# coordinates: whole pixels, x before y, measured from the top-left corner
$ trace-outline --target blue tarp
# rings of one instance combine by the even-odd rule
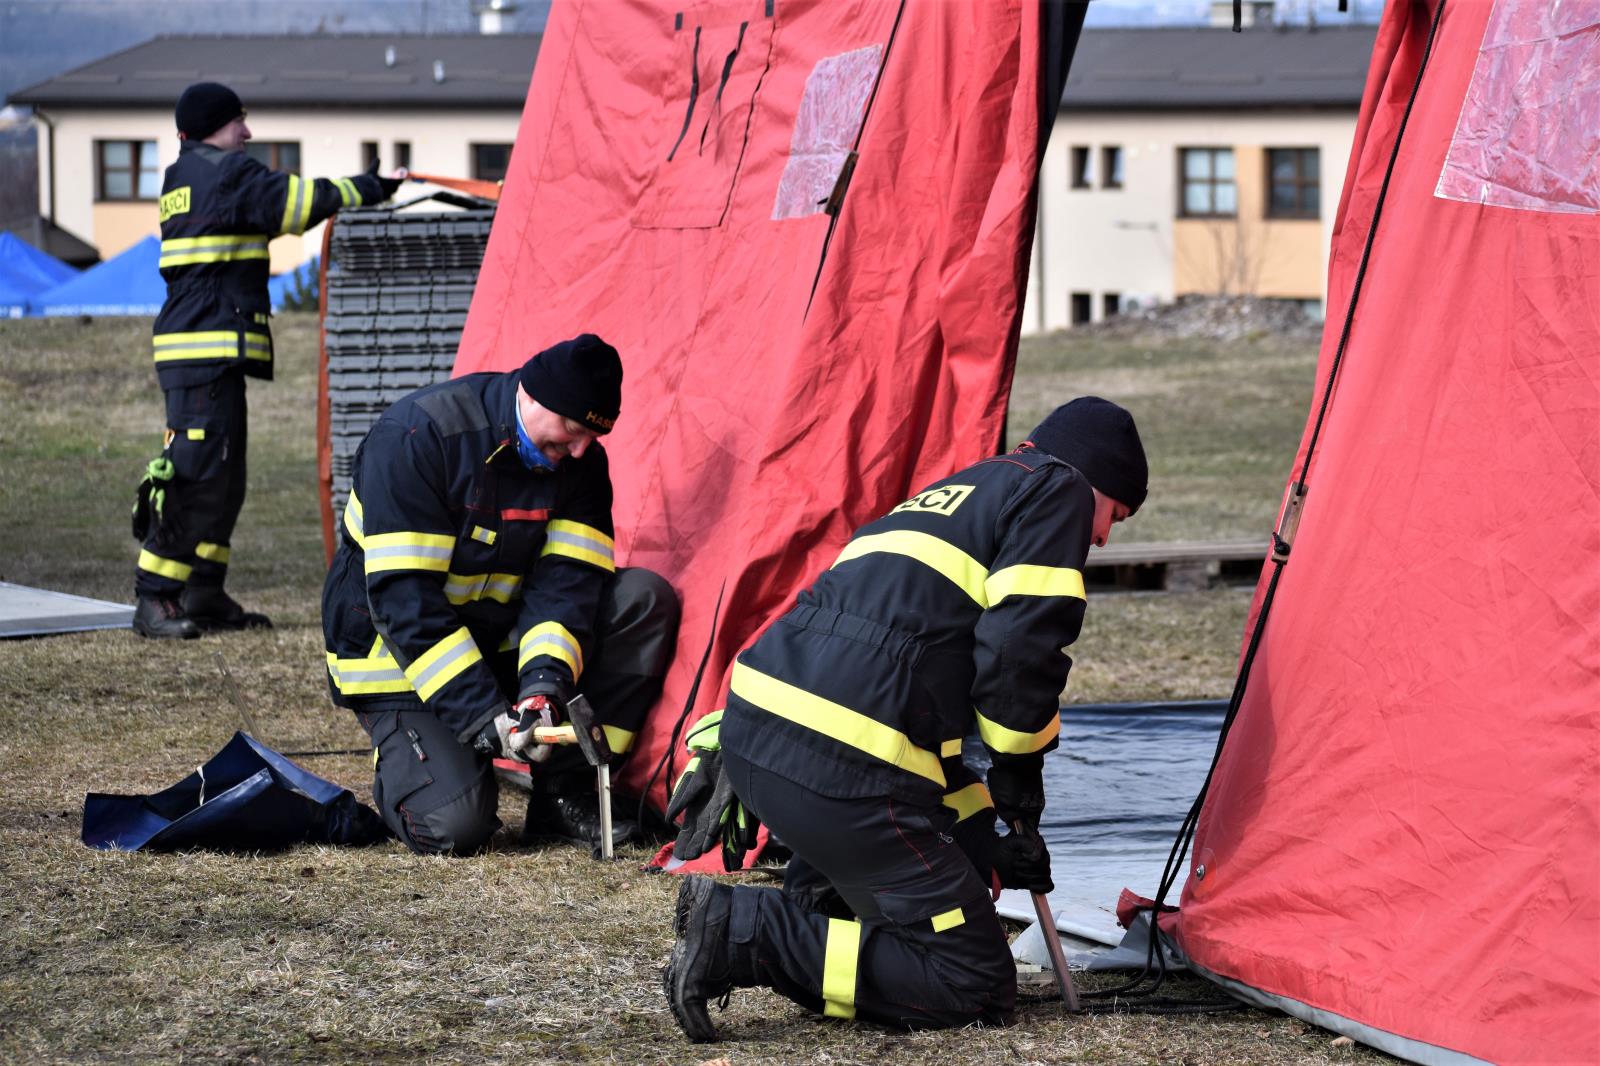
[[[77,315],[156,315],[166,296],[165,284],[158,271],[160,240],[154,236],[146,238],[115,257],[30,300],[32,313],[50,316]]]
[[[198,848],[237,851],[274,850],[300,843],[367,845],[391,836],[377,814],[356,800],[351,792],[308,771],[244,733],[236,733],[227,745],[194,773],[168,789],[149,795],[117,795],[90,793],[86,796],[81,840],[91,848],[135,851]]]
[[[63,283],[78,273],[73,268],[8,232],[0,232],[0,317],[19,317],[25,313],[30,299]]]
[[[298,286],[313,292],[318,282],[319,257],[314,256],[290,271],[272,278],[268,285],[271,306],[274,312],[281,311],[287,298],[293,294]]]

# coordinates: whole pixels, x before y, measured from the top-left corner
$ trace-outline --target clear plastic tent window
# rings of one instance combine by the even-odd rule
[[[1595,0],[1495,0],[1436,192],[1441,198],[1517,209],[1569,213],[1600,213],[1600,3]]]
[[[821,59],[808,75],[798,111],[788,159],[777,190],[772,217],[773,222],[820,213],[831,194],[858,133],[881,64],[882,46],[873,45]]]

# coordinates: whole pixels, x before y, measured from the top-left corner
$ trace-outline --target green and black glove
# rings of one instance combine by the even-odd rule
[[[174,463],[168,458],[163,456],[148,462],[144,477],[138,485],[132,513],[132,536],[141,542],[147,540],[152,530],[161,531],[169,528],[171,524],[165,510],[175,473]]]
[[[760,823],[734,793],[731,784],[723,770],[720,749],[720,726],[722,711],[718,710],[702,718],[690,731],[685,743],[692,757],[675,786],[666,811],[669,821],[682,814],[683,818],[673,851],[675,857],[685,860],[696,859],[714,846],[720,846],[724,869],[730,871],[742,868],[744,856],[756,843]]]

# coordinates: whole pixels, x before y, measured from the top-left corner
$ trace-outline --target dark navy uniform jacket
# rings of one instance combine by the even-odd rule
[[[421,389],[393,405],[370,430],[357,453],[339,547],[324,587],[323,616],[329,678],[335,704],[357,710],[430,708],[465,742],[507,707],[491,662],[497,652],[513,657],[520,687],[555,676],[577,685],[594,646],[596,621],[605,585],[614,572],[611,482],[605,449],[593,442],[580,458],[565,458],[554,471],[530,471],[516,455],[515,404],[517,374],[477,373]]]
[[[154,325],[154,361],[163,389],[205,384],[230,367],[241,367],[247,375],[271,379],[273,352],[269,325],[269,238],[284,234],[300,234],[344,207],[381,202],[385,197],[377,177],[367,175],[338,179],[310,179],[272,170],[242,152],[229,152],[201,142],[185,141],[176,162],[167,168],[160,203],[161,240],[160,270],[167,283],[167,297]]]
[[[735,661],[720,739],[724,748],[821,794],[837,797],[897,796],[954,807],[962,819],[992,806],[987,791],[960,762],[961,741],[975,730],[997,765],[1009,759],[1035,760],[1057,745],[1060,697],[1072,662],[1064,650],[1079,634],[1085,606],[1082,570],[1092,535],[1094,497],[1086,478],[1073,467],[1031,448],[981,461],[931,486],[856,532],[834,564]]]

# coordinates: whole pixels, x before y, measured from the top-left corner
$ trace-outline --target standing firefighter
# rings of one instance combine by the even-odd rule
[[[580,686],[604,727],[611,752],[624,754],[660,690],[674,643],[680,605],[670,585],[649,570],[614,568],[608,457],[596,438],[611,429],[619,413],[622,367],[615,349],[587,333],[536,354],[517,372],[473,374],[421,389],[393,405],[370,430],[357,453],[340,546],[324,583],[323,616],[330,687],[335,704],[355,711],[375,748],[374,801],[391,829],[417,853],[465,854],[483,846],[499,826],[493,756],[537,762],[525,834],[597,843],[600,830],[593,772],[571,747],[557,753],[530,744],[533,726],[556,724]],[[637,827],[618,822],[612,837],[625,839]]]
[[[1042,757],[1058,744],[1059,702],[1085,608],[1082,570],[1090,543],[1104,544],[1113,525],[1135,512],[1146,496],[1147,462],[1131,415],[1113,402],[1086,396],[1057,409],[1011,454],[989,458],[936,483],[856,533],[837,560],[735,663],[720,727],[720,752],[697,731],[700,759],[679,784],[672,807],[687,810],[681,842],[694,851],[720,832],[734,853],[758,817],[794,853],[782,892],[688,877],[680,889],[666,991],[679,1026],[697,1043],[718,1038],[705,1005],[735,987],[766,986],[824,1015],[915,1029],[1008,1023],[1017,997],[1015,967],[992,901],[991,885],[1049,892],[1050,860],[1036,831],[1044,805]],[[976,732],[992,759],[987,788],[961,763],[962,739]],[[994,816],[1024,831],[997,836]],[[720,768],[724,788],[698,777]]]
[[[175,107],[181,153],[166,172],[159,207],[162,238],[160,268],[169,290],[154,327],[154,362],[167,407],[163,456],[150,463],[135,506],[134,535],[143,542],[135,573],[135,631],[146,637],[191,638],[206,630],[270,625],[266,616],[244,611],[224,590],[232,534],[246,491],[247,422],[245,377],[272,378],[273,349],[269,326],[269,239],[280,234],[300,234],[344,207],[383,202],[401,182],[370,172],[344,179],[307,179],[269,169],[242,151],[251,135],[240,98],[223,84],[198,83],[185,90]]]

